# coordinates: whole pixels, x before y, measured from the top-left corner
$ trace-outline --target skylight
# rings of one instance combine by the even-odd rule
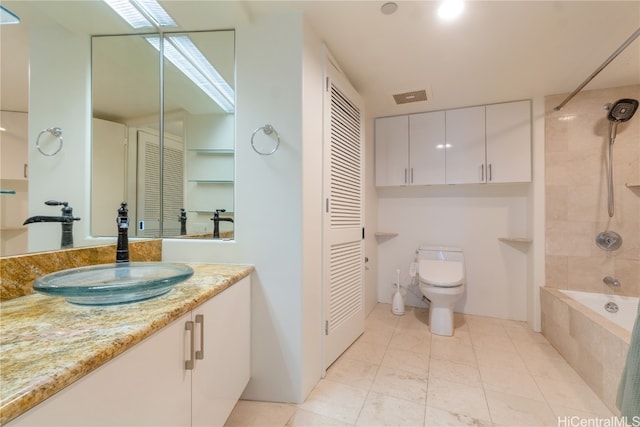
[[[16,15],[6,8],[4,6],[0,5],[0,24],[16,24],[20,22],[20,21],[17,15]]]
[[[219,73],[200,51],[187,35],[177,35],[171,36],[165,35],[165,43],[163,47],[165,57],[212,99],[226,112],[230,113],[234,112],[234,91]],[[155,36],[145,37],[149,43],[153,45],[156,49],[160,50],[160,38]]]
[[[103,0],[134,29],[146,28],[177,27],[176,23],[171,17],[156,0]]]

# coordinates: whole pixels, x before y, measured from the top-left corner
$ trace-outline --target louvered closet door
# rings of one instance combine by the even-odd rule
[[[160,226],[160,162],[159,139],[157,135],[144,131],[138,131],[138,168],[137,191],[137,218],[144,221],[144,230],[138,232],[138,236],[145,237],[158,237]],[[162,191],[164,224],[163,225],[163,236],[179,235],[179,225],[180,210],[184,205],[183,197],[184,191],[184,144],[180,141],[165,136],[164,171],[164,183]]]
[[[364,204],[363,179],[363,167],[364,151],[362,124],[363,120],[359,96],[346,84],[337,79],[328,78],[327,82],[325,104],[325,133],[324,188],[325,202],[323,268],[324,322],[324,365],[325,369],[335,361],[339,355],[351,345],[364,330],[363,265],[363,208]]]

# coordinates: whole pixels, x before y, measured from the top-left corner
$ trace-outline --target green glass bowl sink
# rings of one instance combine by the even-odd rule
[[[187,279],[193,275],[193,270],[189,265],[158,262],[132,262],[128,263],[105,264],[74,268],[51,273],[38,278],[34,281],[33,290],[51,296],[64,297],[68,303],[83,305],[112,305],[136,302],[156,297],[169,292],[174,285]]]

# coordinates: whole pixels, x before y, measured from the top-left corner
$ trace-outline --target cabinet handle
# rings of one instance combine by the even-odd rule
[[[490,163],[488,166],[488,180],[491,181],[492,181],[492,166]]]
[[[410,183],[412,184],[414,181],[414,177],[413,168],[411,168],[410,173]]]
[[[195,352],[195,358],[199,360],[205,359],[204,358],[204,315],[199,313],[196,317],[195,323],[200,325],[200,349]]]
[[[409,183],[407,181],[408,172],[407,174],[408,171],[406,167],[404,170],[404,182],[405,184]]]
[[[23,176],[24,178],[28,178],[28,164],[25,163],[23,169]]]
[[[185,370],[194,370],[194,361],[195,345],[194,340],[195,342],[194,331],[194,321],[187,321],[185,324],[185,330],[190,331],[190,344],[189,359],[185,361]]]
[[[481,177],[480,181],[483,182],[484,182],[485,178],[484,177],[484,164],[482,164],[481,167]]]

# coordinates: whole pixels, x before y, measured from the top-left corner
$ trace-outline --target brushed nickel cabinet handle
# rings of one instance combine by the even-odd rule
[[[190,344],[189,359],[185,361],[185,370],[194,370],[194,361],[195,345],[194,340],[195,342],[194,331],[194,321],[187,321],[185,324],[185,330],[190,331]]]
[[[204,358],[204,315],[199,313],[196,317],[195,323],[200,325],[200,349],[195,352],[195,358],[199,360],[205,359]]]

